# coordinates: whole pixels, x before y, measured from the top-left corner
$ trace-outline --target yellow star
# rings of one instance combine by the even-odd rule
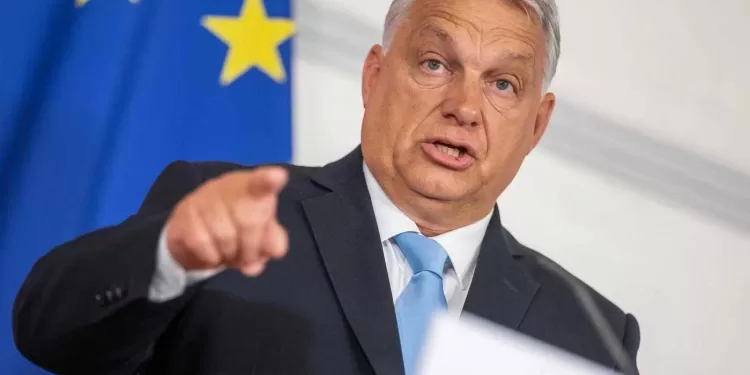
[[[278,50],[278,46],[294,34],[294,24],[292,20],[279,18],[268,18],[265,7],[262,0],[244,0],[240,15],[236,17],[216,16],[212,15],[202,17],[201,25],[211,32],[226,44],[228,48],[220,78],[220,84],[227,86],[253,67],[257,67],[266,74],[277,82],[282,83],[286,81],[286,75],[281,57]]]

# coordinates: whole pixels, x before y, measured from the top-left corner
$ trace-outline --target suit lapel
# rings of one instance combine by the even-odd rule
[[[539,288],[538,284],[513,256],[522,256],[515,247],[515,242],[508,239],[505,231],[501,224],[497,207],[496,207],[481,246],[474,275],[464,308],[466,311],[512,329],[518,329],[531,303]]]
[[[377,226],[362,170],[362,158],[359,148],[348,156],[319,170],[313,180],[333,191],[303,201],[303,207],[309,221],[325,266],[345,315],[364,352],[376,373],[380,375],[402,375],[404,372],[396,320],[383,252],[378,233]]]

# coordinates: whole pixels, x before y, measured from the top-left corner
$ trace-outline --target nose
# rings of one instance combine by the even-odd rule
[[[476,126],[481,124],[482,120],[481,106],[482,98],[482,94],[481,85],[466,79],[457,79],[447,89],[445,101],[443,102],[442,111],[443,116],[454,119],[460,126]]]

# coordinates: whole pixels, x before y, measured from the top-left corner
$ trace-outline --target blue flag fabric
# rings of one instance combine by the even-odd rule
[[[173,160],[224,160],[250,164],[291,160],[291,37],[294,31],[288,0],[43,0],[6,2],[0,6],[0,198],[0,368],[0,374],[39,374],[44,373],[24,360],[16,350],[12,340],[11,313],[14,297],[33,263],[54,246],[95,228],[118,223],[135,211],[159,172]]]

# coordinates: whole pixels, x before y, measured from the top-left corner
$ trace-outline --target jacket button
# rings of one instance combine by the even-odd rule
[[[96,302],[100,305],[98,306],[104,307],[108,305],[109,304],[107,300],[100,294],[96,294],[95,297]]]

